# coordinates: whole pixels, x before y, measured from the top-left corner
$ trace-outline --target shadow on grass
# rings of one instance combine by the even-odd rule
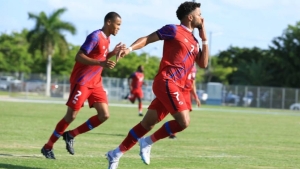
[[[115,136],[119,137],[123,137],[127,136],[127,132],[125,136],[125,134],[117,134],[103,133],[88,133],[86,134],[91,134],[104,135]]]
[[[44,168],[30,167],[20,166],[18,165],[6,164],[0,163],[0,168],[3,169],[42,169]],[[2,155],[1,153],[0,155]]]

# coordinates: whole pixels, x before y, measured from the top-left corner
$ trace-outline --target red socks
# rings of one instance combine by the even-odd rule
[[[50,137],[48,141],[45,145],[44,148],[47,149],[52,149],[53,147],[53,145],[59,138],[64,132],[69,125],[70,124],[66,122],[65,119],[61,119],[63,120],[60,120],[57,124],[55,129],[53,133]]]
[[[94,128],[95,128],[101,124],[102,123],[98,118],[96,114],[95,116],[93,116],[84,123],[79,126],[78,127],[74,129],[69,131],[69,134],[74,137],[75,137],[80,134],[84,133],[93,129]]]
[[[151,135],[151,139],[153,142],[153,143],[159,140],[167,137],[175,133],[182,131],[184,128],[181,127],[179,123],[175,120],[170,121],[166,122],[163,126]]]
[[[138,123],[137,125],[130,130],[127,136],[120,145],[119,147],[121,152],[123,152],[123,153],[127,151],[133,147],[137,142],[139,138],[143,137],[143,136],[149,131],[145,129],[141,124],[142,123]]]

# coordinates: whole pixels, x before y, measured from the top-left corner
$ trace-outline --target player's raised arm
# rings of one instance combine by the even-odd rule
[[[201,18],[202,22],[201,27],[198,27],[199,33],[199,35],[202,40],[202,49],[199,53],[196,59],[196,63],[197,63],[199,67],[204,68],[206,68],[208,64],[209,52],[208,43],[207,39],[206,34],[204,23],[204,18]]]
[[[155,42],[161,39],[159,37],[157,34],[157,32],[154,32],[149,35],[144,37],[142,37],[138,38],[132,45],[125,50],[121,51],[117,56],[117,58],[122,58],[130,53],[131,51],[140,49],[151,43]],[[118,59],[117,60],[118,62]]]

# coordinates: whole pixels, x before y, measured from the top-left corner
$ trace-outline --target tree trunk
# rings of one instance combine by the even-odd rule
[[[49,54],[47,60],[47,66],[46,71],[47,69],[46,75],[47,73],[46,84],[46,90],[45,92],[46,96],[50,96],[51,84],[51,76],[52,62],[52,58],[51,54]]]

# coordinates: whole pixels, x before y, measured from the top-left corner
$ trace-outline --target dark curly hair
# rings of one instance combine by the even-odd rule
[[[185,16],[189,14],[198,7],[202,6],[201,5],[200,3],[185,1],[187,2],[182,3],[178,8],[176,12],[177,18],[181,21]]]

